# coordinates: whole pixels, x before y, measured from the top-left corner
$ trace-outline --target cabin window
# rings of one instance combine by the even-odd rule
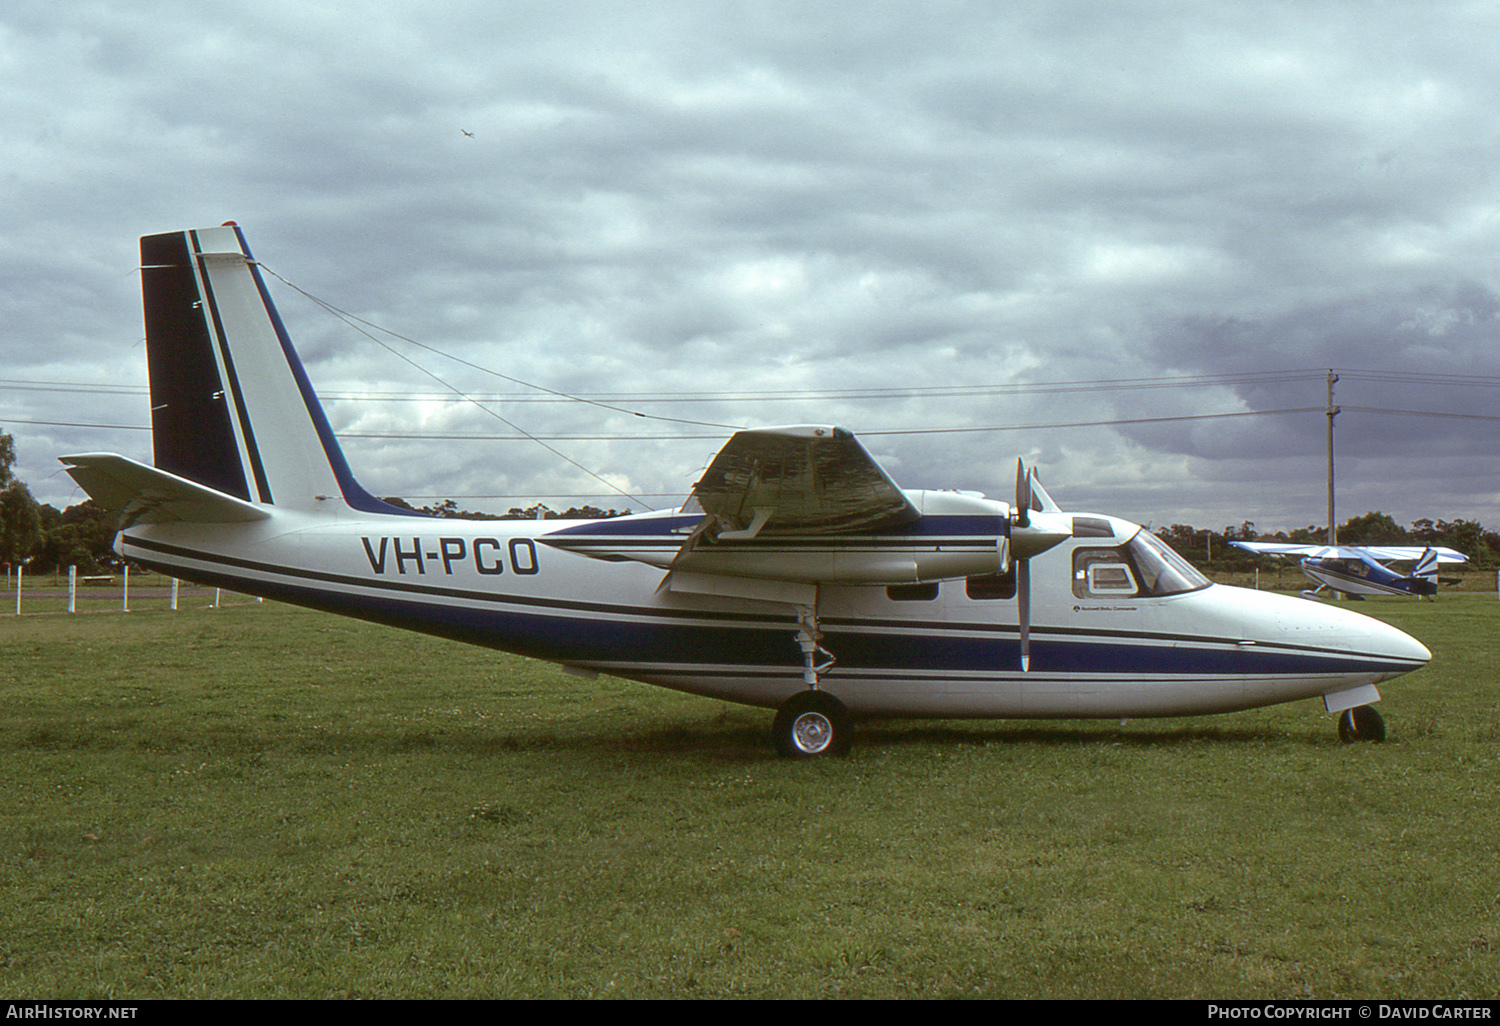
[[[1014,599],[1016,592],[1016,576],[1013,568],[1009,573],[974,576],[965,579],[965,590],[968,599],[981,601]]]
[[[926,583],[888,586],[886,590],[887,596],[892,601],[905,602],[935,600],[939,593],[939,585],[935,581]]]

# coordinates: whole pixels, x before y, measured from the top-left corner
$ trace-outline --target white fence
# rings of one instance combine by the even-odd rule
[[[131,576],[128,566],[118,575],[79,576],[76,566],[68,568],[64,607],[61,603],[64,594],[56,577],[51,584],[27,582],[23,567],[5,568],[4,589],[15,593],[13,609],[7,601],[5,610],[19,616],[26,612],[28,602],[34,612],[59,612],[76,613],[80,611],[79,598],[93,601],[97,612],[102,603],[108,603],[107,608],[127,612],[131,610]],[[150,606],[161,609],[163,597],[169,610],[176,611],[185,589],[202,596],[212,595],[212,608],[219,608],[229,594],[218,588],[208,589],[187,585],[186,589],[178,579],[171,578],[166,596],[161,595],[163,588],[159,578],[142,597],[139,586],[137,602],[139,607],[141,597],[147,598]],[[113,585],[119,576],[118,591]]]

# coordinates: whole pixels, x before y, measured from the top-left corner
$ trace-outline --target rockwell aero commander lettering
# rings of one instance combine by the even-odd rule
[[[743,430],[729,438],[681,508],[597,521],[455,521],[433,519],[385,504],[357,484],[237,226],[145,236],[140,242],[155,466],[101,453],[62,457],[69,472],[97,503],[118,513],[117,552],[170,575],[716,698],[772,709],[774,746],[789,757],[847,751],[853,721],[873,717],[1164,717],[1219,713],[1314,697],[1338,714],[1344,739],[1383,737],[1376,684],[1424,666],[1430,653],[1408,635],[1371,618],[1286,597],[1212,584],[1154,535],[1117,517],[1062,511],[1025,466],[1018,466],[1014,503],[969,493],[901,489],[847,430],[815,425]]]

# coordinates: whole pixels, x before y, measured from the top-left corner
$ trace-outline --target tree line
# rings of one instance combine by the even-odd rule
[[[49,504],[37,504],[25,483],[14,477],[15,455],[13,437],[0,431],[0,566],[25,566],[28,574],[52,572],[75,565],[83,575],[98,574],[119,566],[120,560],[111,547],[115,532],[115,517],[88,500],[60,511]],[[540,504],[527,508],[513,507],[504,515],[461,510],[452,499],[418,508],[395,496],[383,500],[397,508],[438,517],[472,520],[600,519],[628,514],[629,510],[620,511],[583,506],[556,512]]]
[[[14,446],[11,436],[0,431],[0,564],[26,565],[29,573],[46,573],[74,564],[84,574],[96,574],[119,565],[111,546],[115,530],[113,516],[88,501],[59,511],[51,505],[35,503],[26,485],[13,476]],[[1337,525],[1338,542],[1353,545],[1414,544],[1447,546],[1465,554],[1476,569],[1500,566],[1500,536],[1475,521],[1419,519],[1403,529],[1389,515],[1374,510]],[[1326,527],[1313,526],[1272,534],[1258,533],[1252,521],[1214,531],[1176,523],[1155,532],[1187,559],[1200,567],[1218,570],[1249,569],[1257,557],[1228,543],[1237,540],[1322,544],[1326,539]],[[573,507],[559,513],[539,504],[527,508],[513,507],[502,515],[461,510],[451,498],[418,508],[395,496],[383,500],[398,508],[444,518],[472,520],[602,519],[631,513],[589,506]]]
[[[541,503],[528,508],[512,507],[504,514],[497,514],[460,510],[454,500],[447,499],[429,506],[415,507],[399,497],[384,497],[381,501],[400,509],[436,517],[471,520],[605,519],[630,514],[630,510],[603,509],[591,506],[573,507],[561,512],[554,511]]]
[[[1468,557],[1472,568],[1485,569],[1500,565],[1500,534],[1487,530],[1477,521],[1458,519],[1452,521],[1419,519],[1403,529],[1391,516],[1379,511],[1372,511],[1349,519],[1336,527],[1337,542],[1344,545],[1428,545],[1452,548]],[[1289,532],[1259,533],[1252,522],[1246,521],[1238,526],[1230,525],[1218,531],[1200,529],[1187,525],[1175,524],[1156,532],[1178,552],[1195,564],[1223,570],[1248,569],[1258,557],[1228,544],[1234,541],[1282,542],[1296,544],[1324,544],[1327,540],[1326,526],[1310,526]]]

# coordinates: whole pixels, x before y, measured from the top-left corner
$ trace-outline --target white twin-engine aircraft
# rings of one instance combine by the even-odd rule
[[[1439,546],[1355,546],[1233,541],[1232,545],[1260,555],[1274,555],[1297,560],[1300,570],[1318,586],[1302,592],[1304,598],[1316,599],[1326,589],[1360,599],[1369,596],[1385,595],[1435,597],[1440,581],[1457,580],[1439,577],[1439,565],[1465,563],[1468,557],[1452,549]],[[1414,563],[1410,573],[1404,574],[1393,569],[1391,563]]]
[[[417,517],[375,499],[355,481],[238,228],[232,225],[142,238],[143,281],[155,467],[109,453],[63,457],[69,472],[96,502],[119,513],[118,553],[164,574],[552,661],[584,674],[603,673],[774,710],[773,743],[788,757],[845,752],[853,719],[877,717],[1130,718],[1210,714],[1320,697],[1347,739],[1384,737],[1375,684],[1423,667],[1431,653],[1400,630],[1346,610],[1211,583],[1149,531],[1111,516],[1062,512],[1024,467],[1013,505],[962,492],[900,489],[848,431],[805,426],[740,431],[727,441],[681,509],[595,521],[474,521]]]

